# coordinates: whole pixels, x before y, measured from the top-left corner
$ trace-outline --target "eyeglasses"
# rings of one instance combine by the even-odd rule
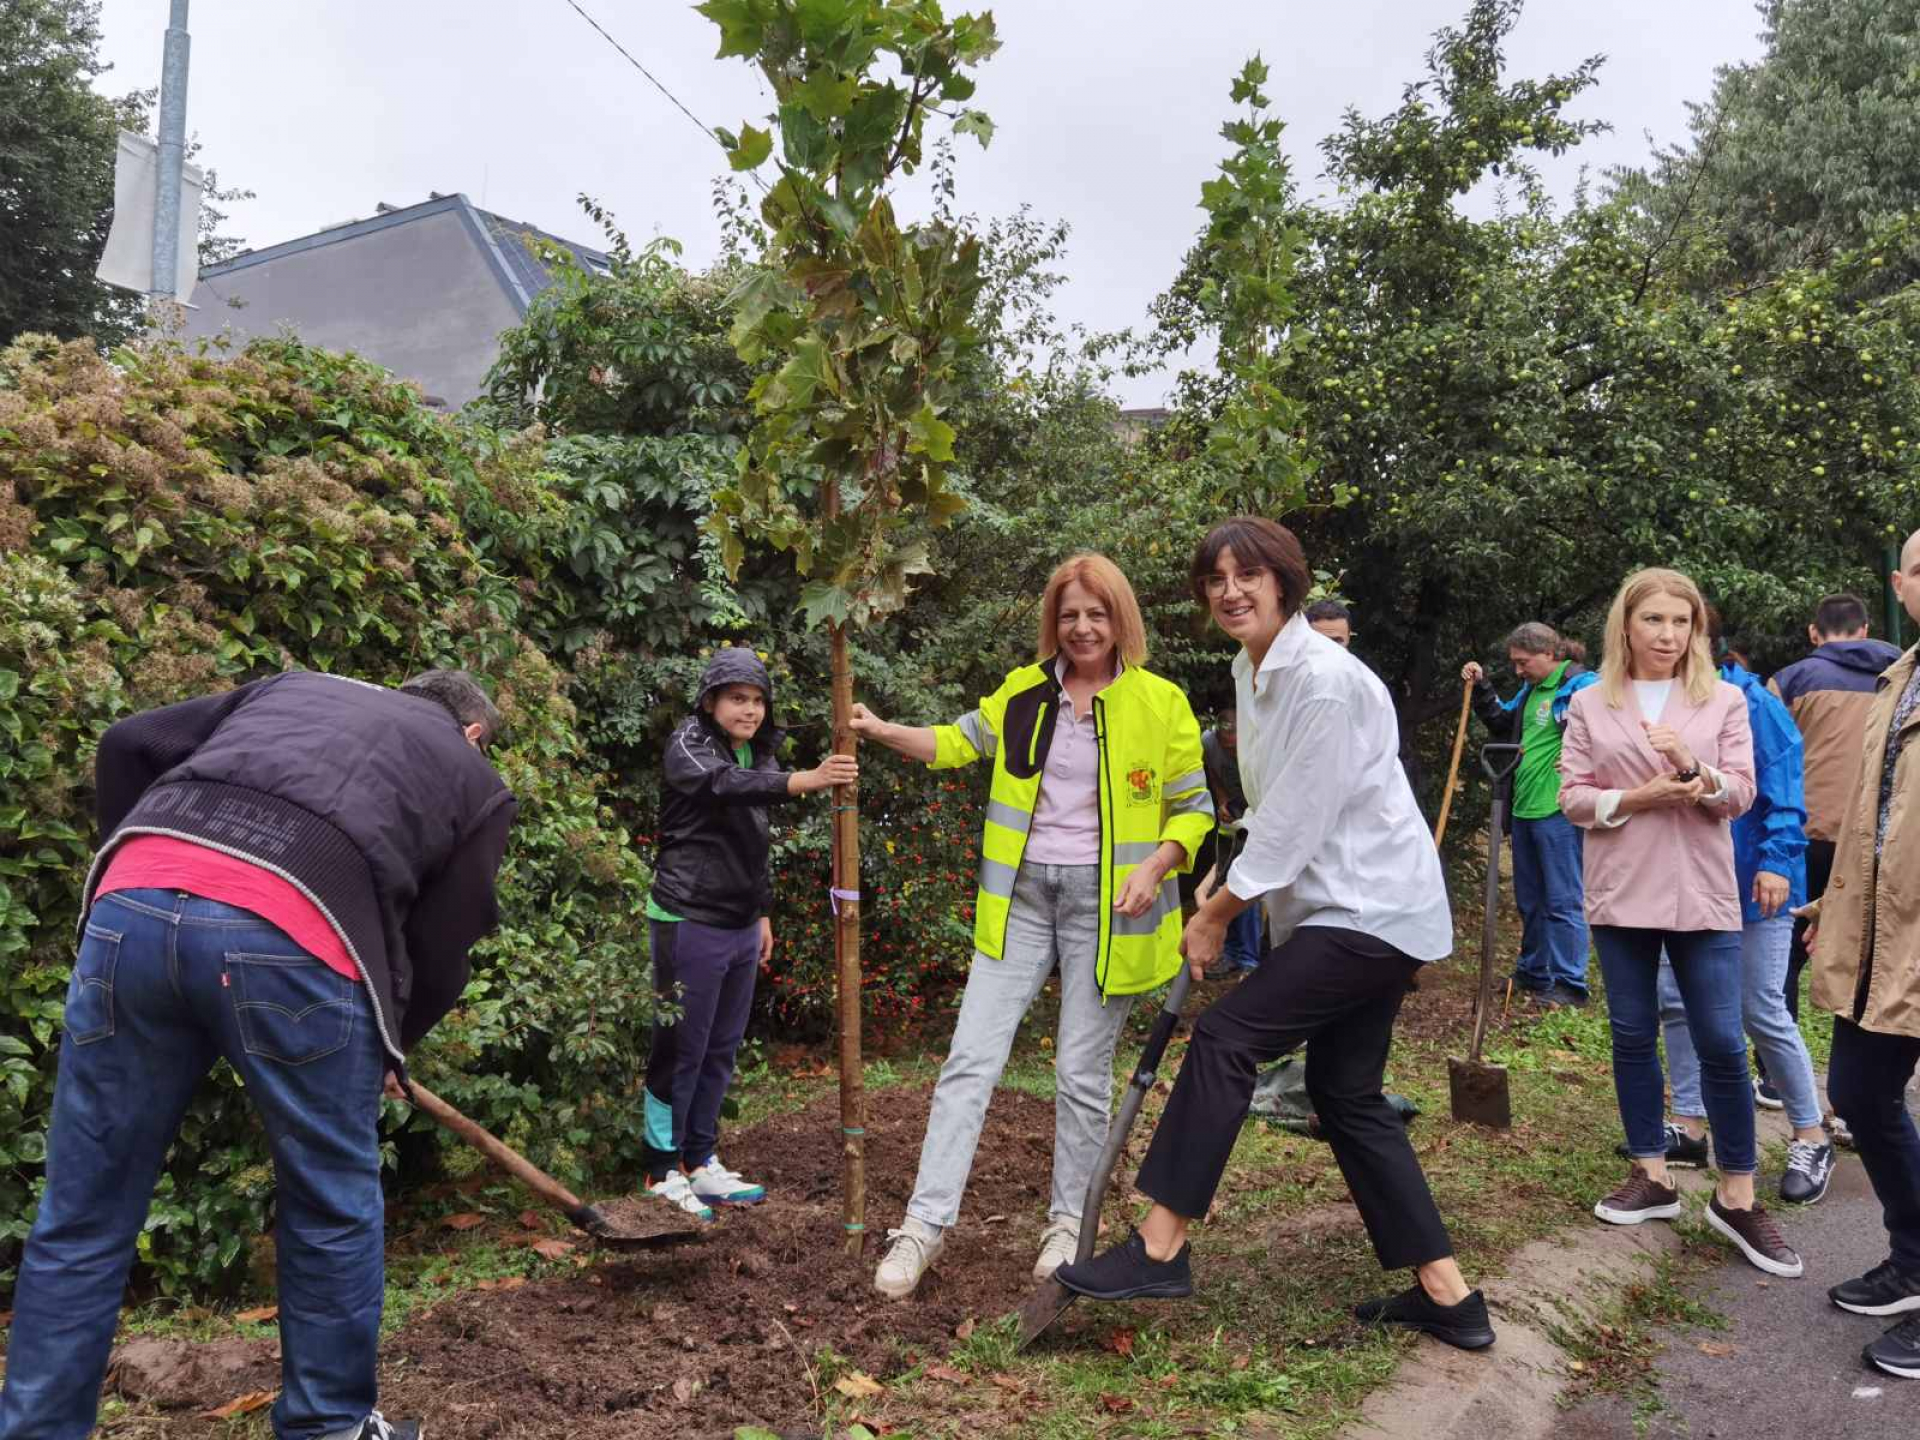
[[[1225,593],[1231,580],[1239,592],[1245,594],[1259,590],[1267,580],[1269,572],[1265,566],[1245,566],[1232,575],[1216,572],[1208,575],[1203,583],[1208,596],[1217,598]]]

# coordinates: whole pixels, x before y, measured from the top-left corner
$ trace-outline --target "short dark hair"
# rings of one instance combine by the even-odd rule
[[[504,723],[499,712],[476,678],[465,670],[432,669],[412,676],[400,686],[402,692],[428,698],[443,706],[463,728],[472,724],[480,724],[482,731],[478,743],[482,750],[487,750],[504,731]]]
[[[1815,630],[1824,636],[1853,634],[1867,627],[1870,618],[1865,603],[1857,596],[1847,593],[1840,593],[1827,596],[1820,600],[1816,608],[1813,623]]]
[[[1322,621],[1343,621],[1351,625],[1352,617],[1350,610],[1341,602],[1330,599],[1321,599],[1308,606],[1304,613],[1305,619],[1310,623]]]
[[[1529,621],[1516,626],[1507,637],[1506,647],[1509,651],[1517,649],[1528,654],[1557,654],[1560,638],[1552,627],[1540,621]]]
[[[1197,547],[1190,569],[1190,588],[1195,601],[1203,607],[1207,604],[1206,583],[1223,552],[1230,550],[1243,567],[1254,563],[1272,571],[1278,586],[1283,618],[1297,613],[1313,582],[1300,542],[1290,530],[1265,517],[1240,516],[1215,524]]]

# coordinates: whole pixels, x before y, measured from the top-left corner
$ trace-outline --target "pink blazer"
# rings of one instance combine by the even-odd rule
[[[1723,775],[1727,792],[1719,803],[1638,812],[1615,826],[1600,827],[1595,809],[1605,791],[1632,789],[1673,768],[1647,741],[1632,683],[1620,708],[1609,707],[1600,684],[1578,691],[1570,703],[1560,763],[1560,806],[1569,820],[1585,829],[1584,870],[1586,915],[1592,924],[1670,930],[1741,930],[1742,922],[1729,821],[1749,808],[1756,788],[1746,699],[1737,687],[1719,680],[1707,700],[1696,707],[1676,680],[1659,720],[1676,729],[1698,762]]]

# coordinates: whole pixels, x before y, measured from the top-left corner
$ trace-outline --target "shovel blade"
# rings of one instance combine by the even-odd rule
[[[1451,1111],[1455,1120],[1501,1129],[1509,1128],[1513,1124],[1507,1071],[1501,1066],[1450,1057],[1448,1063]]]
[[[1077,1296],[1057,1280],[1050,1278],[1040,1284],[1023,1304],[1019,1312],[1021,1330],[1015,1350],[1023,1350],[1049,1328],[1069,1307]]]

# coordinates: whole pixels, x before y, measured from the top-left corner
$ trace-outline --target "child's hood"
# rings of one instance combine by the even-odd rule
[[[768,670],[753,650],[741,647],[726,647],[715,652],[703,674],[697,704],[698,711],[704,717],[707,712],[707,701],[715,690],[731,685],[749,685],[759,688],[766,699],[766,712],[756,742],[772,732],[774,695]]]

